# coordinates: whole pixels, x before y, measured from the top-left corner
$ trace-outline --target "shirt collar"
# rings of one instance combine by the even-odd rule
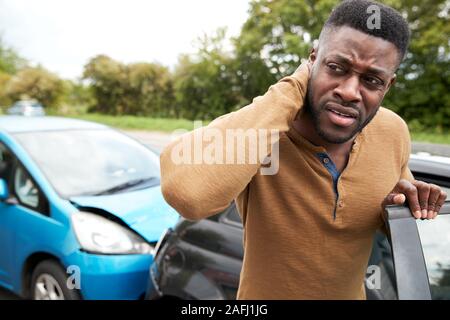
[[[291,124],[287,133],[288,137],[289,137],[300,145],[304,148],[315,154],[320,153],[327,153],[327,151],[323,146],[319,146],[314,144],[305,138],[296,130],[294,128]],[[359,148],[363,138],[364,134],[364,129],[359,133],[358,133],[353,143],[351,152],[356,152]]]

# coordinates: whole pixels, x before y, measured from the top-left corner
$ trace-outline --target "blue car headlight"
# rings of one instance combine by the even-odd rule
[[[105,254],[152,254],[154,248],[141,237],[125,227],[115,222],[96,214],[81,211],[72,214],[71,218],[73,227],[77,238],[83,250],[90,253]]]

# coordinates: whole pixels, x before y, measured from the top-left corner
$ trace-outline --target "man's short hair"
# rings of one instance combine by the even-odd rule
[[[390,42],[395,45],[399,52],[399,63],[404,59],[408,46],[410,37],[410,33],[407,21],[401,15],[398,11],[390,7],[375,1],[365,0],[346,0],[334,8],[325,24],[322,32],[334,27],[348,26],[370,35],[381,38]],[[373,11],[367,10],[370,6],[377,6],[380,13],[380,23],[379,28],[369,28],[368,21],[371,16]]]

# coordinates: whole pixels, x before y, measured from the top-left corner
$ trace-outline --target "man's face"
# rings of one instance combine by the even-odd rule
[[[374,37],[347,26],[344,26],[330,32],[319,44],[318,48],[312,51],[310,58],[313,63],[310,80],[308,84],[308,94],[306,108],[312,118],[317,132],[326,142],[338,144],[348,141],[367,125],[375,115],[385,95],[395,79],[395,71],[398,64],[399,54],[397,48],[391,43],[380,38]]]

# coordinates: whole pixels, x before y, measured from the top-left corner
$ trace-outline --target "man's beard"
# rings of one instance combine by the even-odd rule
[[[310,115],[313,122],[314,127],[319,136],[325,141],[329,143],[336,144],[341,144],[346,142],[352,139],[357,134],[362,131],[367,124],[372,120],[378,111],[379,107],[364,121],[361,116],[361,113],[358,108],[355,107],[348,103],[338,102],[339,104],[347,106],[357,110],[359,115],[357,120],[358,124],[356,128],[350,133],[346,136],[342,137],[337,137],[327,132],[321,127],[320,122],[320,118],[326,110],[325,105],[318,107],[313,106],[312,101],[313,92],[312,89],[311,82],[308,82],[308,87],[305,107],[305,111]]]

